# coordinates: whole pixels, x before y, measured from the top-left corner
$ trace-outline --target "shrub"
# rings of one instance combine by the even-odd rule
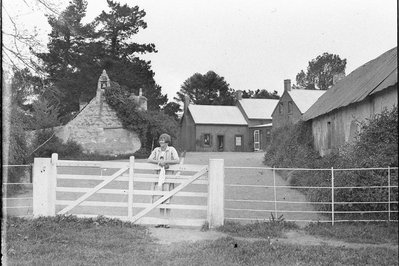
[[[116,112],[118,117],[122,122],[124,128],[137,133],[141,141],[143,150],[147,151],[151,150],[154,144],[162,133],[168,133],[171,137],[174,143],[178,138],[178,122],[172,117],[167,115],[162,112],[150,111],[144,111],[138,110],[137,105],[133,99],[129,98],[128,92],[119,86],[119,84],[115,82],[111,82],[111,86],[105,90],[105,97],[107,102]]]
[[[360,123],[361,127],[356,140],[352,143],[346,144],[337,151],[321,158],[312,146],[313,141],[310,123],[302,122],[272,131],[272,143],[265,153],[264,164],[280,167],[295,168],[353,168],[398,167],[398,133],[397,129],[398,117],[398,111],[396,106],[390,110],[385,110],[381,113]],[[334,186],[339,187],[376,186],[387,185],[387,171],[376,170],[359,171],[335,171],[335,179]],[[334,194],[335,202],[387,202],[388,192],[386,188],[369,189],[337,189]],[[316,187],[331,186],[331,173],[327,171],[297,171],[290,173],[289,181],[291,185]],[[374,204],[339,204],[334,207],[335,211],[368,211],[387,210],[386,204],[372,203]],[[302,189],[310,202],[326,202],[331,201],[331,191],[327,189]],[[394,187],[391,191],[391,201],[398,201],[398,189]],[[391,185],[397,185],[397,171],[391,171]],[[316,209],[326,211],[332,210],[329,205],[315,205]],[[387,213],[368,215],[373,218],[386,218]],[[397,210],[397,205],[391,205],[391,210]],[[346,218],[352,216],[346,214]]]
[[[74,141],[69,141],[63,144],[62,140],[55,136],[53,130],[40,130],[37,134],[33,142],[33,147],[37,150],[32,153],[30,157],[30,161],[33,161],[33,158],[38,157],[47,157],[45,158],[51,157],[52,153],[57,153],[61,157],[78,157],[82,152],[82,147]]]

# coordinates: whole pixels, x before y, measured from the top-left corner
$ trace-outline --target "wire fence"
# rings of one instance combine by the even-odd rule
[[[33,165],[2,165],[3,175],[2,181],[3,215],[23,217],[29,217],[33,215],[33,183],[32,185],[33,177]]]
[[[342,222],[398,221],[398,167],[336,169],[332,168],[320,169],[290,168],[244,167],[225,167],[225,219],[243,222],[263,221],[270,219],[271,215],[276,218],[283,217],[285,221],[302,222],[320,222],[332,224]],[[33,212],[32,208],[33,204],[32,165],[3,165],[3,214],[15,216],[31,216]]]
[[[339,222],[365,222],[398,221],[398,167],[337,169],[332,168],[324,169],[244,167],[226,167],[225,202],[225,216],[227,220],[234,220],[244,222],[261,221],[268,220],[271,216],[275,218],[283,217],[285,221],[302,222],[327,222],[333,224]]]

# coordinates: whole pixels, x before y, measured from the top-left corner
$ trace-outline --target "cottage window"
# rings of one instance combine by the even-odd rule
[[[281,114],[283,111],[283,103],[279,103],[279,113]]]
[[[206,146],[210,146],[211,141],[211,137],[210,134],[204,134],[204,140],[203,144]]]
[[[293,109],[293,105],[292,101],[289,101],[288,104],[288,113],[291,114],[293,110],[291,109]]]

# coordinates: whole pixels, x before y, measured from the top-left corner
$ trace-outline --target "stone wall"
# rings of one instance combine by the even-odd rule
[[[123,128],[122,124],[118,118],[116,112],[102,99],[98,102],[95,97],[75,118],[66,125],[56,130],[56,135],[65,142],[68,140],[73,140],[80,144],[83,148],[85,152],[91,153],[95,152],[106,155],[125,154],[133,153],[140,149],[141,143],[137,134]]]

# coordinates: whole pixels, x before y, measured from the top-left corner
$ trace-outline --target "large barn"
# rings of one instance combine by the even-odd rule
[[[398,79],[397,64],[397,46],[356,69],[331,88],[315,102],[303,116],[304,121],[311,121],[315,148],[323,156],[338,148],[346,142],[350,141],[355,137],[358,130],[358,122],[370,118],[386,109],[391,109],[398,101],[398,90],[397,83]]]

